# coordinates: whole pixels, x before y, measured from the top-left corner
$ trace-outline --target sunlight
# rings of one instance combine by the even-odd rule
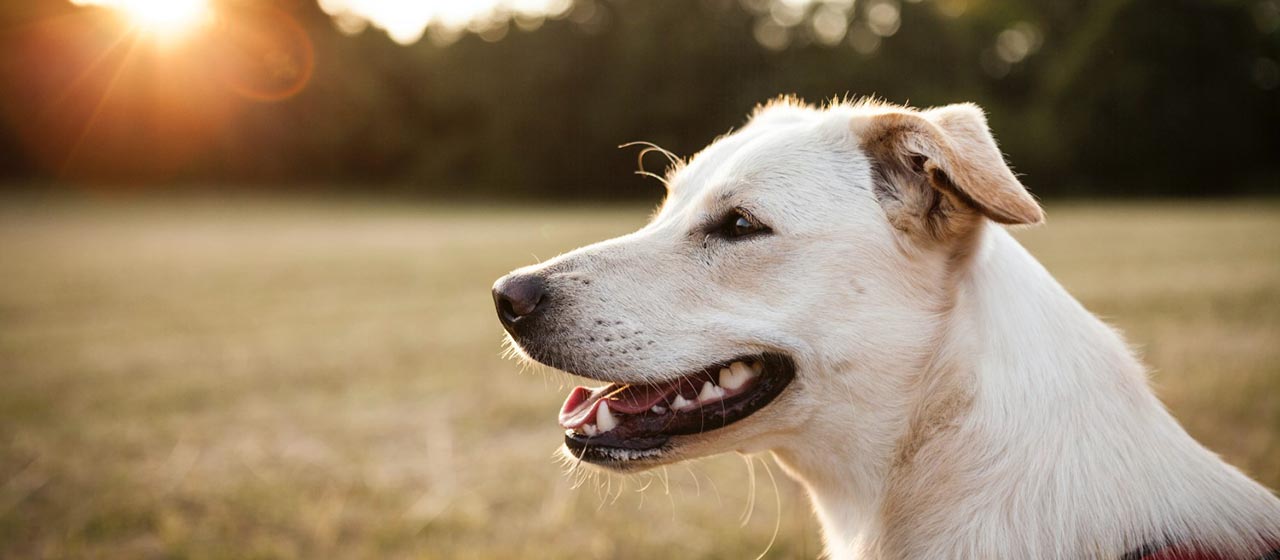
[[[181,36],[208,21],[212,15],[208,0],[71,0],[76,5],[97,5],[117,10],[139,29],[161,36],[173,38]]]
[[[411,2],[399,0],[319,0],[320,7],[338,20],[340,29],[360,30],[361,26],[344,23],[353,21],[370,24],[386,31],[391,38],[400,44],[411,44],[420,40],[430,25],[454,31],[497,20],[505,21],[508,17],[527,18],[554,17],[565,14],[572,6],[571,0],[422,0]]]

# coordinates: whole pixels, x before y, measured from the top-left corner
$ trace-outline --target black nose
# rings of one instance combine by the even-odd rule
[[[493,287],[493,295],[498,314],[502,322],[508,326],[512,326],[524,319],[534,314],[545,300],[545,284],[542,278],[536,275],[528,274],[512,274],[499,279]]]

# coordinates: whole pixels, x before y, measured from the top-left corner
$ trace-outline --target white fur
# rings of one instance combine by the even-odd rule
[[[812,425],[810,437],[821,447],[798,441],[775,449],[779,458],[811,491],[822,519],[832,557],[847,558],[1115,558],[1146,543],[1159,544],[1167,537],[1184,545],[1200,543],[1231,558],[1257,554],[1263,539],[1273,543],[1280,537],[1280,506],[1271,493],[1226,464],[1187,435],[1149,390],[1143,369],[1116,332],[1081,307],[1006,231],[990,225],[983,234],[980,250],[961,283],[957,306],[949,315],[938,358],[972,374],[974,405],[952,430],[923,450],[897,489],[908,497],[888,495],[890,470],[885,454],[849,447],[832,452],[825,442],[838,442],[851,430],[881,430],[890,435],[905,429],[892,423],[870,428],[859,424],[856,411]],[[916,500],[909,518],[889,527],[881,515],[888,500]]]
[[[837,558],[1115,558],[1144,545],[1199,545],[1232,557],[1246,557],[1280,541],[1280,500],[1191,439],[1150,391],[1143,368],[1117,332],[1086,311],[1000,226],[980,218],[962,239],[926,240],[906,232],[897,214],[911,197],[889,203],[875,195],[873,165],[854,122],[891,111],[915,111],[873,104],[841,104],[822,110],[784,103],[762,111],[744,129],[721,139],[671,175],[671,194],[651,223],[636,233],[575,251],[522,272],[545,275],[557,300],[558,329],[545,340],[544,361],[567,370],[625,382],[655,381],[747,352],[784,352],[797,362],[797,378],[777,400],[748,418],[719,430],[675,438],[671,447],[618,469],[642,468],[731,450],[771,452],[808,489],[821,519],[830,556]],[[775,231],[769,236],[736,244],[712,240],[699,233],[702,224],[733,207],[747,208]],[[991,142],[980,113],[970,105],[943,110],[969,127],[949,145],[962,157],[983,157],[965,142]],[[1007,186],[984,203],[1024,205],[1011,213],[1039,218],[1033,201]],[[1008,169],[988,157],[985,177]]]

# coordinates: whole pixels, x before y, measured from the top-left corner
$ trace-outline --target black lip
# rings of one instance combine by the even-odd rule
[[[789,356],[767,353],[762,355],[745,356],[726,362],[760,360],[764,363],[764,371],[754,386],[744,393],[722,401],[721,406],[710,406],[683,413],[671,412],[663,415],[645,414],[630,417],[613,430],[594,436],[587,436],[572,432],[565,434],[565,445],[574,456],[585,461],[596,463],[618,462],[619,451],[644,452],[659,450],[668,444],[673,436],[696,434],[715,430],[744,419],[767,405],[780,395],[795,377],[795,363]],[[719,367],[707,368],[718,372]]]

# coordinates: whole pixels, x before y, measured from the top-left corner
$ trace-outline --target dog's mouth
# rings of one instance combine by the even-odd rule
[[[574,456],[593,463],[612,463],[658,456],[673,436],[696,434],[724,427],[747,417],[764,407],[780,394],[795,376],[795,364],[789,357],[777,354],[764,354],[738,358],[663,382],[648,384],[613,384],[595,388],[577,387],[567,397],[558,420],[566,430],[565,445]]]

